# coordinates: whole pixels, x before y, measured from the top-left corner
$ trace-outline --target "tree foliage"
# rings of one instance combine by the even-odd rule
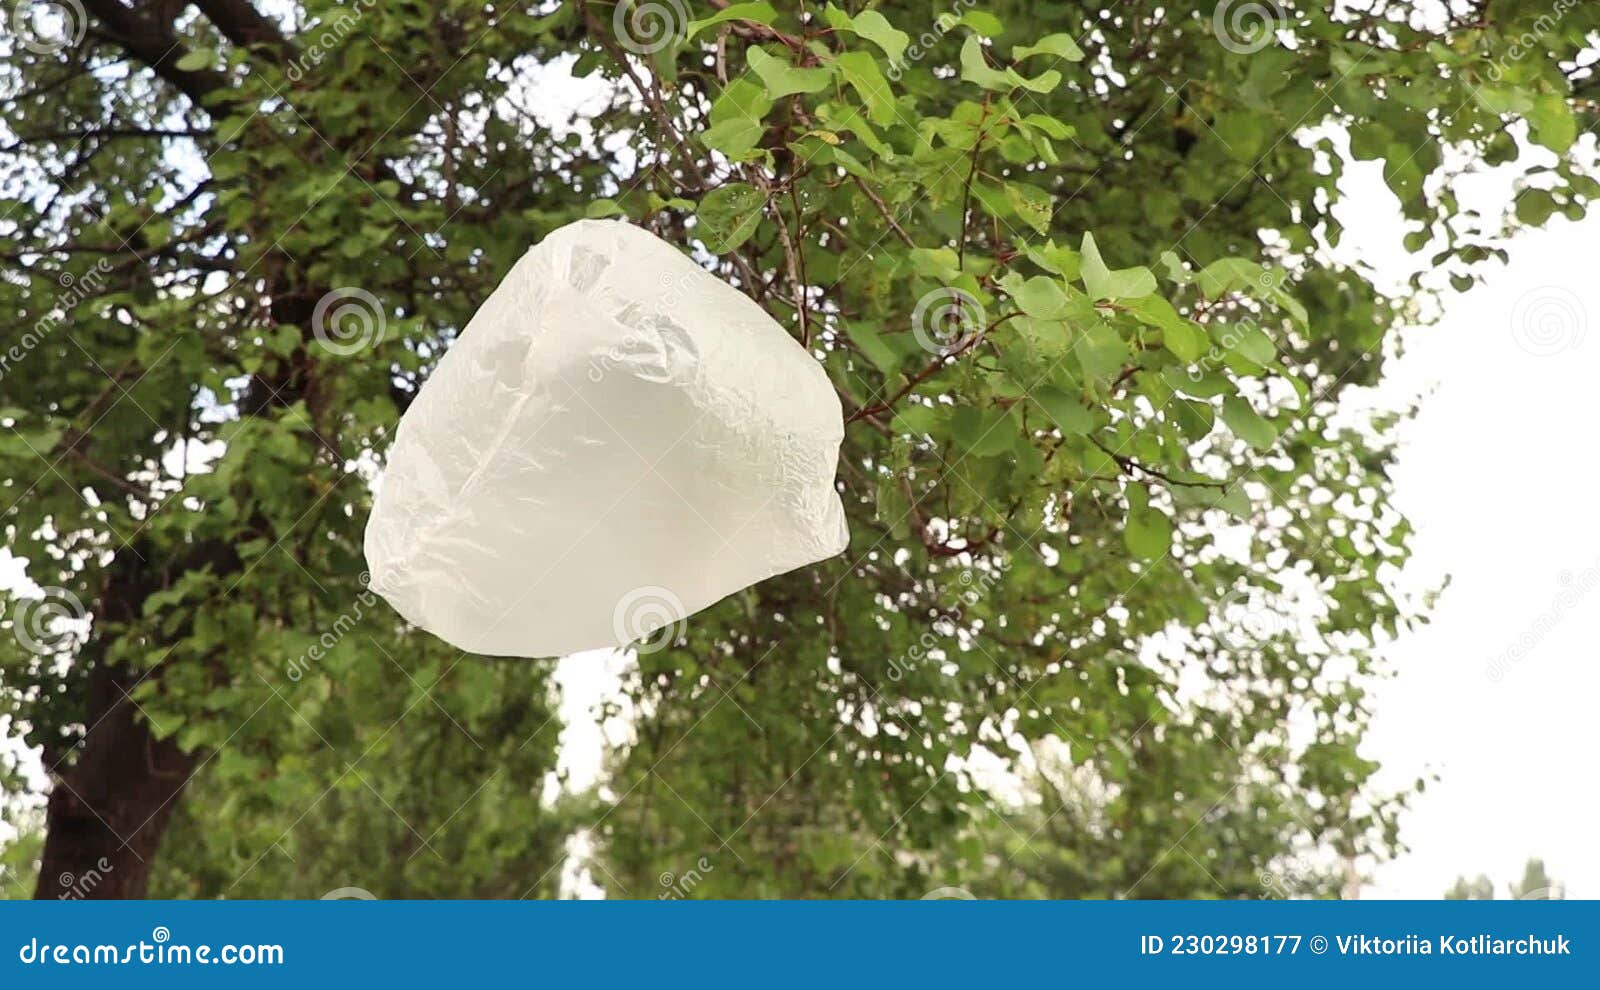
[[[695,896],[920,896],[932,888],[1062,896],[1260,896],[1262,870],[1393,850],[1397,803],[1369,786],[1375,764],[1359,754],[1375,645],[1418,614],[1390,590],[1411,530],[1389,503],[1392,421],[1337,418],[1340,394],[1377,380],[1397,328],[1418,312],[1332,257],[1348,161],[1377,161],[1427,265],[1412,289],[1469,284],[1508,227],[1582,215],[1595,191],[1576,137],[1593,123],[1593,77],[1580,56],[1600,22],[1593,5],[1489,1],[1442,6],[981,4],[649,4],[297,3],[286,16],[229,0],[143,5],[84,0],[88,29],[64,45],[13,45],[7,68],[0,295],[16,340],[0,381],[6,541],[53,604],[86,620],[3,643],[0,690],[10,730],[40,751],[52,777],[42,878],[99,848],[132,849],[127,891],[203,896],[310,895],[349,884],[411,897],[552,895],[575,834],[594,848],[592,877],[613,896],[667,896],[692,869]],[[847,554],[741,592],[689,620],[670,649],[641,652],[625,687],[632,737],[609,751],[602,807],[546,799],[558,739],[548,664],[466,657],[404,624],[364,588],[359,536],[395,423],[433,363],[524,248],[583,214],[626,217],[672,240],[761,303],[825,365],[847,408],[840,478],[853,533]],[[1496,163],[1524,170],[1514,216],[1480,217],[1458,205],[1455,178]],[[552,124],[547,97],[569,72],[591,97],[573,128]],[[1332,892],[1309,866],[1294,893]],[[984,766],[1024,781],[1015,800]],[[42,612],[19,599],[16,629]]]
[[[1516,900],[1561,900],[1567,898],[1564,886],[1550,877],[1543,860],[1531,857],[1525,864],[1521,880],[1507,883],[1507,890],[1510,898]],[[1444,899],[1459,900],[1495,900],[1494,883],[1484,874],[1480,874],[1471,880],[1462,875],[1444,894]]]

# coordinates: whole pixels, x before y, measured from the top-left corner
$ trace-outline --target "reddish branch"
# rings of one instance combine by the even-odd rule
[[[905,385],[888,398],[876,404],[859,409],[847,418],[848,422],[890,411],[896,403],[907,395],[918,385],[946,366],[946,362],[971,350],[987,338],[989,333],[1007,320],[1020,315],[1017,311],[1000,317],[957,347],[941,353],[925,367],[910,377]]]
[[[1121,467],[1125,473],[1140,473],[1160,480],[1170,485],[1213,488],[1224,491],[1230,487],[1231,482],[1219,481],[1191,481],[1176,479],[1161,471],[1143,464],[1129,456],[1121,454],[1107,447],[1097,439],[1091,437],[1091,442]]]

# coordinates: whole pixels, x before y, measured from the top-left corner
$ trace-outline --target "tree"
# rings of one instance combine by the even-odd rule
[[[1542,860],[1531,858],[1526,862],[1521,880],[1507,884],[1508,895],[1515,900],[1565,900],[1565,889],[1561,884],[1550,877]],[[1444,895],[1445,899],[1462,900],[1495,900],[1494,885],[1486,875],[1480,873],[1475,879],[1471,880],[1461,876]]]
[[[1470,880],[1461,876],[1444,895],[1444,899],[1455,900],[1494,900],[1493,884],[1486,875],[1480,874],[1475,878]]]
[[[1511,898],[1521,900],[1557,900],[1564,899],[1564,887],[1548,875],[1543,860],[1530,858],[1525,865],[1523,875],[1520,881],[1508,885]]]
[[[1597,187],[1578,165],[1593,76],[1574,61],[1600,10],[1506,2],[1332,13],[1323,6],[983,5],[564,4],[528,7],[302,2],[282,18],[236,0],[144,5],[91,0],[63,43],[14,44],[5,79],[8,126],[0,301],[23,331],[0,380],[8,542],[46,597],[19,600],[0,680],[10,721],[52,771],[39,894],[105,856],[116,862],[98,896],[164,893],[313,895],[379,872],[392,894],[551,894],[576,825],[596,843],[596,878],[615,896],[692,895],[915,896],[948,884],[1035,892],[1022,877],[1064,856],[1084,875],[1043,889],[1058,894],[1258,896],[1262,867],[1309,851],[1346,857],[1393,848],[1396,800],[1368,786],[1374,764],[1358,756],[1374,642],[1419,614],[1384,581],[1405,560],[1409,528],[1388,503],[1391,419],[1344,427],[1332,420],[1343,389],[1376,381],[1396,327],[1417,312],[1329,258],[1346,158],[1376,160],[1435,270],[1462,285],[1499,249],[1500,227],[1582,214]],[[848,410],[840,479],[854,536],[847,554],[734,595],[643,648],[626,691],[636,735],[609,754],[609,801],[592,813],[541,799],[556,753],[547,664],[468,658],[400,622],[361,582],[360,531],[392,428],[436,358],[526,244],[583,213],[624,216],[683,246],[767,308],[825,365]],[[971,770],[985,756],[1025,773],[1045,739],[1064,740],[1090,830],[1020,830]],[[1528,186],[1512,219],[1461,211],[1449,182],[1484,163],[1517,163]],[[540,122],[537,85],[571,56],[604,105],[566,134]],[[1242,556],[1218,539],[1230,526],[1251,534]]]

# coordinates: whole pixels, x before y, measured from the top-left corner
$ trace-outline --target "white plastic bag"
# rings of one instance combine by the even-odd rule
[[[840,403],[821,366],[756,304],[650,233],[625,222],[584,220],[562,227],[528,252],[486,301],[435,370],[400,423],[364,537],[372,587],[410,621],[464,650],[490,655],[542,657],[631,642],[665,629],[670,634],[684,617],[761,580],[840,553],[849,539],[834,479],[843,429]]]

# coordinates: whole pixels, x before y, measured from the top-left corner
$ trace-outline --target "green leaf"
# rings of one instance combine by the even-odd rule
[[[1213,262],[1200,271],[1196,277],[1197,286],[1205,297],[1214,300],[1236,288],[1256,288],[1266,271],[1260,264],[1243,258],[1229,257]]]
[[[1193,274],[1189,272],[1175,252],[1168,250],[1160,254],[1160,263],[1169,281],[1179,285],[1186,285],[1192,282],[1194,278]]]
[[[1055,423],[1064,436],[1086,435],[1094,428],[1094,416],[1083,404],[1080,397],[1050,385],[1044,385],[1032,391],[1032,397]]]
[[[1539,94],[1534,97],[1526,115],[1534,140],[1557,154],[1565,154],[1577,138],[1577,122],[1565,99],[1555,94]]]
[[[743,119],[730,119],[714,125],[700,135],[701,142],[707,147],[722,152],[732,158],[740,159],[755,148],[765,130],[760,122]]]
[[[1135,298],[1153,293],[1158,288],[1154,275],[1147,269],[1142,267],[1112,270],[1107,267],[1100,255],[1092,233],[1085,232],[1081,252],[1080,275],[1091,298],[1096,299],[1124,299]]]
[[[1171,548],[1173,529],[1171,521],[1161,512],[1153,508],[1147,507],[1130,512],[1124,531],[1124,540],[1129,552],[1140,559],[1151,560],[1164,557]]]
[[[1486,84],[1473,89],[1472,96],[1482,107],[1494,114],[1515,113],[1525,112],[1531,105],[1531,99],[1523,88],[1511,86]]]
[[[624,213],[621,207],[612,199],[597,199],[589,204],[585,212],[585,216],[592,219],[596,219],[620,215]]]
[[[902,61],[904,53],[910,42],[910,36],[905,32],[894,28],[877,10],[867,10],[854,16],[853,21],[853,29],[860,36],[872,42],[885,52],[891,64],[897,64]]]
[[[1078,62],[1084,58],[1084,53],[1070,34],[1059,33],[1046,36],[1036,44],[1013,49],[1013,60],[1020,61],[1038,55],[1051,55],[1070,62]]]
[[[1012,182],[1006,182],[1005,187],[1007,198],[1019,217],[1037,232],[1043,234],[1048,231],[1053,213],[1052,197],[1043,190],[1028,184]]]
[[[1066,294],[1058,280],[1044,276],[1035,276],[1020,284],[1013,295],[1018,307],[1030,316],[1048,320],[1060,319],[1067,313],[1068,301]]]
[[[952,436],[960,446],[973,456],[989,456],[1009,450],[1015,439],[1014,424],[1010,423],[1011,415],[1008,409],[997,407],[982,410],[971,407],[962,407],[953,415],[951,423]]]
[[[1053,240],[1042,245],[1036,244],[1028,245],[1025,249],[1026,256],[1037,265],[1068,280],[1078,279],[1080,272],[1080,257],[1078,253],[1067,247],[1056,245]]]
[[[691,39],[706,28],[732,20],[743,20],[770,26],[778,15],[772,5],[764,1],[733,4],[707,18],[689,22],[685,27],[685,39]]]
[[[744,119],[759,122],[772,108],[773,102],[764,92],[764,88],[746,75],[736,79],[726,86],[712,105],[710,119],[713,124],[731,119]]]
[[[1077,340],[1075,350],[1084,373],[1091,378],[1110,378],[1119,373],[1130,354],[1126,343],[1110,324],[1101,323],[1089,328]]]
[[[980,35],[990,38],[999,37],[1004,31],[1004,24],[994,15],[982,10],[967,10],[957,23],[970,27]]]
[[[964,42],[960,54],[961,78],[986,89],[997,91],[1008,91],[1014,87],[1012,77],[1005,72],[990,67],[984,55],[984,46],[975,36],[968,36]]]
[[[919,435],[933,433],[937,428],[941,413],[938,408],[920,404],[907,402],[898,407],[891,421],[891,428],[897,432]]]
[[[1021,75],[1014,70],[1008,68],[1007,75],[1013,85],[1033,92],[1042,94],[1051,92],[1060,84],[1062,77],[1059,71],[1052,69],[1046,70],[1039,75],[1030,79]]]
[[[1197,367],[1186,369],[1174,366],[1163,370],[1162,376],[1165,382],[1176,391],[1199,398],[1213,398],[1233,392],[1236,386],[1227,376],[1217,372],[1206,372]]]
[[[656,193],[652,191],[647,194],[647,202],[652,213],[666,210],[693,211],[695,204],[691,201],[676,197],[669,199],[664,199]]]
[[[1197,360],[1205,353],[1206,343],[1204,333],[1199,327],[1182,317],[1166,299],[1155,293],[1141,298],[1128,301],[1124,305],[1128,312],[1141,322],[1162,330],[1164,346],[1187,364]]]
[[[751,68],[765,85],[767,96],[774,100],[798,93],[818,93],[828,88],[832,81],[832,68],[800,68],[770,54],[760,47],[751,47],[746,54]]]
[[[1219,115],[1212,126],[1218,139],[1223,143],[1225,152],[1233,160],[1241,162],[1253,162],[1262,149],[1267,137],[1264,120],[1258,112],[1231,112]]]
[[[1175,192],[1162,188],[1148,190],[1143,197],[1142,207],[1145,217],[1158,227],[1169,227],[1175,223],[1181,214],[1181,199]]]
[[[1273,302],[1290,315],[1293,320],[1302,327],[1309,326],[1309,315],[1303,304],[1292,294],[1283,287],[1284,281],[1283,273],[1268,271],[1262,280],[1270,284],[1265,285],[1258,294],[1261,298]]]
[[[1228,396],[1223,399],[1221,414],[1223,421],[1234,435],[1256,449],[1265,450],[1271,447],[1277,439],[1277,430],[1256,412],[1247,400],[1238,396]]]
[[[1225,345],[1232,351],[1259,365],[1268,365],[1277,358],[1276,348],[1271,338],[1259,327],[1250,322],[1227,325],[1217,325]]]
[[[821,121],[834,130],[849,131],[870,151],[877,157],[886,161],[893,161],[896,157],[894,150],[880,139],[867,120],[856,107],[841,104],[827,103],[820,108],[818,114]]]
[[[774,105],[762,85],[747,77],[741,77],[728,84],[713,104],[710,115],[710,127],[699,136],[702,143],[733,158],[741,158],[755,147],[765,132],[762,120]]]
[[[216,53],[209,49],[198,48],[188,52],[176,61],[175,67],[181,71],[188,72],[194,72],[204,70],[212,67],[216,60]]]
[[[838,57],[837,65],[845,80],[857,94],[866,108],[868,117],[872,122],[882,126],[894,123],[897,117],[892,88],[880,70],[876,61],[870,54],[862,51],[851,51]]]
[[[1213,428],[1215,419],[1213,408],[1207,403],[1199,402],[1175,396],[1165,409],[1184,438],[1192,443],[1203,439],[1208,436]]]
[[[858,321],[845,324],[851,341],[856,345],[872,364],[885,374],[892,374],[897,370],[901,362],[900,354],[886,343],[879,334],[876,327],[867,323]]]
[[[1181,319],[1163,327],[1162,343],[1164,347],[1185,363],[1192,363],[1201,359],[1206,352],[1206,341],[1203,331],[1190,321]]]
[[[908,260],[912,268],[918,274],[945,283],[952,282],[960,276],[959,259],[955,250],[948,248],[913,248],[908,253]]]
[[[743,244],[755,231],[761,219],[766,202],[766,194],[750,185],[742,183],[731,183],[713,190],[703,198],[697,210],[697,232],[709,251],[718,254],[728,253]]]
[[[1175,504],[1184,508],[1195,508],[1203,510],[1221,510],[1241,519],[1248,519],[1251,514],[1251,505],[1248,497],[1239,486],[1233,486],[1223,491],[1209,485],[1204,486],[1176,484],[1169,488]]]
[[[1073,127],[1053,117],[1038,113],[1033,113],[1023,118],[1023,124],[1038,129],[1053,139],[1060,140],[1071,137],[1076,131]]]

